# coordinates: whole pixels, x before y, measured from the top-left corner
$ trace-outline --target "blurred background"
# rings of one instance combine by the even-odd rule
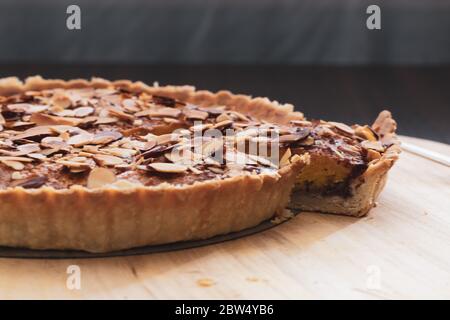
[[[69,78],[98,76],[113,79],[125,78],[163,84],[191,84],[200,89],[218,90],[226,89],[255,96],[267,96],[272,99],[293,104],[309,118],[321,118],[352,123],[369,123],[383,107],[390,109],[398,121],[400,133],[450,143],[450,1],[446,0],[321,0],[84,0],[0,0],[0,77],[13,76],[24,77],[37,74],[47,77]],[[81,10],[81,30],[69,30],[66,26],[67,6],[77,4]],[[381,30],[370,30],[366,27],[367,7],[374,4],[381,8]]]

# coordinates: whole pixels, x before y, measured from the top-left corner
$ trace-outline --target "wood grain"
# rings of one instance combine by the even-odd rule
[[[87,260],[38,260],[0,259],[0,299],[34,298],[43,299],[59,298],[66,299],[167,299],[198,299],[271,298],[304,299],[332,298],[375,299],[450,298],[450,168],[409,153],[403,153],[397,165],[392,169],[388,183],[379,200],[379,205],[371,211],[370,215],[361,219],[313,213],[302,213],[290,221],[268,231],[242,239],[201,248],[143,256]],[[69,290],[66,286],[67,275],[66,270],[69,265],[78,265],[81,269],[81,290]],[[450,155],[450,146],[414,138],[403,137],[403,140]]]

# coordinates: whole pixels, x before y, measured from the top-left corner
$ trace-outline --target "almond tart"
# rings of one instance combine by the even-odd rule
[[[341,123],[307,119],[291,105],[222,91],[215,93],[199,91],[189,86],[149,86],[141,82],[122,80],[111,82],[100,78],[69,80],[46,80],[36,75],[22,82],[16,78],[0,78],[0,245],[44,249],[75,249],[96,252],[104,252],[140,246],[206,238],[251,227],[282,213],[286,205],[298,209],[356,216],[365,215],[373,206],[386,181],[387,172],[397,159],[400,149],[395,133],[396,125],[389,112],[383,110],[372,126],[349,126]],[[224,134],[220,138],[208,136],[210,130]],[[259,150],[267,148],[263,156],[254,150]]]
[[[310,156],[289,153],[286,144],[278,145],[272,136],[279,136],[281,125],[259,120],[265,117],[256,117],[261,110],[245,115],[237,110],[238,105],[205,107],[195,104],[193,100],[208,99],[210,93],[195,92],[189,87],[149,87],[143,84],[124,81],[110,82],[102,79],[62,81],[32,77],[23,83],[15,78],[0,79],[0,246],[40,249],[73,249],[94,252],[106,252],[142,246],[205,238],[249,228],[284,212],[295,181]],[[247,104],[263,104],[266,118],[283,119],[291,110],[265,99],[245,100]],[[263,143],[268,147],[263,156],[252,150],[252,146],[260,147]],[[298,129],[290,125],[288,134],[294,134]]]

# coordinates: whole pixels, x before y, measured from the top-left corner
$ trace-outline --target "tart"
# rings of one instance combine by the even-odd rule
[[[95,252],[106,252],[141,246],[196,239],[202,239],[251,227],[282,213],[287,205],[296,178],[310,156],[287,153],[286,147],[273,144],[270,135],[278,135],[281,125],[259,120],[260,109],[244,114],[231,107],[221,106],[203,107],[187,101],[193,90],[189,87],[149,87],[143,84],[126,81],[109,82],[103,79],[62,81],[32,77],[22,83],[14,78],[0,80],[0,245],[38,249],[74,249]],[[297,118],[299,114],[289,114],[290,110],[264,99],[246,100],[246,104],[264,105],[264,114],[275,119],[288,117]],[[264,143],[268,147],[263,157],[251,150],[253,145],[260,146]],[[287,134],[295,134],[298,129],[292,126]],[[208,93],[196,92],[196,100]],[[282,163],[277,163],[279,152],[283,157]]]
[[[350,126],[340,123],[307,119],[291,105],[222,91],[215,93],[200,91],[188,86],[149,86],[143,83],[121,80],[112,82],[98,78],[87,80],[46,80],[36,75],[22,82],[16,78],[0,79],[0,245],[41,249],[74,249],[95,252],[106,252],[140,246],[206,238],[248,228],[281,214],[287,205],[296,209],[360,216],[368,212],[385,184],[387,172],[398,157],[400,151],[395,133],[396,125],[388,111],[383,111],[372,126]],[[220,135],[209,135],[210,131]]]

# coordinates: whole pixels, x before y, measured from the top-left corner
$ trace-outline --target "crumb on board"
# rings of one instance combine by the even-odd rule
[[[216,282],[212,279],[207,278],[197,279],[197,285],[201,287],[210,287],[216,284]]]

